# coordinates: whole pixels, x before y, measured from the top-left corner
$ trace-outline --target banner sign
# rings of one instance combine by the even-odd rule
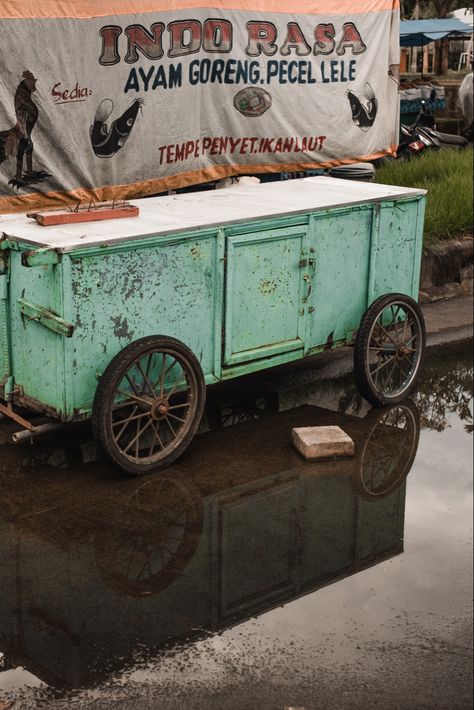
[[[398,142],[398,106],[399,20],[397,0],[294,0],[216,0],[211,4],[190,0],[116,0],[72,2],[0,0],[0,214],[70,202],[138,197],[239,174],[297,171],[358,161],[392,152]]]

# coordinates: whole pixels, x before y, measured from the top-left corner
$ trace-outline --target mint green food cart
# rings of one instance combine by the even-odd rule
[[[354,345],[354,371],[361,394],[375,405],[400,403],[414,386],[426,344],[423,318],[416,301],[419,282],[425,191],[322,177],[312,178],[133,201],[141,213],[135,218],[44,227],[22,214],[0,217],[0,326],[3,346],[0,361],[0,412],[16,420],[23,430],[14,434],[15,441],[45,431],[51,424],[32,424],[22,407],[58,422],[69,423],[91,419],[96,440],[115,464],[133,475],[153,471],[173,461],[190,444],[203,414],[206,386],[345,345]]]

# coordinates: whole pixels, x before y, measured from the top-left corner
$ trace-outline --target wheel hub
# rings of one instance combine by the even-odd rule
[[[165,398],[158,398],[152,402],[150,413],[151,417],[155,420],[160,420],[167,416],[169,412],[169,401]]]
[[[409,355],[411,351],[410,348],[409,348],[404,345],[400,346],[396,354],[396,356],[398,360],[402,360],[404,357]]]

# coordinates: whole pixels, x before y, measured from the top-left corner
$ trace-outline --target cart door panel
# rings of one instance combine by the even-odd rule
[[[350,331],[358,327],[361,316],[366,309],[369,268],[370,242],[373,210],[365,207],[318,217],[313,221],[314,227],[309,237],[310,247],[315,248],[314,287],[311,299],[311,305],[314,309],[308,328],[309,347],[315,347],[330,342],[345,339]]]
[[[380,210],[375,273],[374,274],[374,293],[370,295],[372,300],[385,293],[403,292],[417,299],[418,291],[419,263],[416,257],[419,249],[416,239],[419,227],[418,211],[424,207],[418,199],[397,204],[390,203],[381,205]]]
[[[292,351],[302,349],[304,320],[300,314],[301,302],[304,297],[304,281],[300,263],[306,237],[306,227],[292,227],[227,238],[227,256],[224,363],[230,365]]]

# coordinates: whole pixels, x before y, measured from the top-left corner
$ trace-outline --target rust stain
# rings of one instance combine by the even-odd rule
[[[275,292],[277,288],[277,286],[276,282],[271,280],[261,279],[260,281],[260,285],[259,289],[262,294],[266,295],[271,294]]]
[[[333,346],[334,342],[334,329],[328,336],[326,342],[324,346],[324,350],[331,350]]]

